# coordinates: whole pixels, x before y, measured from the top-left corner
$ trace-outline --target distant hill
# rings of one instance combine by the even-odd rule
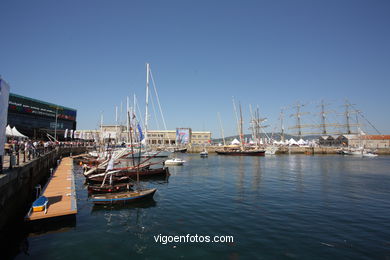
[[[271,134],[272,133],[267,133],[268,136],[273,138],[276,140],[280,140],[281,136],[281,133],[277,133]],[[237,135],[233,136],[225,137],[225,140],[228,144],[236,138],[238,141],[240,136]],[[312,135],[308,136],[303,136],[301,137],[305,140],[310,140],[317,139],[321,136],[319,135]],[[285,134],[285,139],[288,139],[293,138],[296,140],[300,139],[298,137],[293,135]],[[216,138],[211,140],[215,143],[222,143],[224,139],[220,138]],[[252,137],[252,135],[251,134],[248,134],[244,135],[244,138],[247,138],[249,141]],[[265,134],[261,134],[261,138],[265,138],[266,136]]]

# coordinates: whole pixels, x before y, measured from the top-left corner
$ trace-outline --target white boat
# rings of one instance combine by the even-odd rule
[[[208,152],[205,150],[200,153],[200,157],[204,157],[202,158],[207,157],[208,157]]]
[[[165,161],[165,165],[178,166],[180,166],[184,164],[185,160],[178,158],[172,158],[174,159],[169,159]]]
[[[369,153],[363,153],[363,157],[377,157],[378,155],[379,154]]]
[[[278,149],[278,147],[276,146],[267,146],[265,150],[265,155],[275,155]]]

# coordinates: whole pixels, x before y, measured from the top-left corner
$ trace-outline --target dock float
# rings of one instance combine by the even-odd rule
[[[36,211],[30,210],[26,217],[25,216],[25,221],[32,221],[46,219],[71,215],[77,214],[77,208],[76,193],[74,176],[73,169],[73,158],[67,157],[62,159],[59,165],[53,174],[49,179],[46,185],[42,191],[41,196],[45,196],[48,200],[46,211]]]

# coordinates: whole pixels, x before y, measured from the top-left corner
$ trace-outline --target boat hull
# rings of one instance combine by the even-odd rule
[[[106,194],[92,195],[90,199],[93,203],[98,205],[111,204],[124,204],[133,203],[142,200],[154,198],[153,197],[157,189],[153,188],[155,189],[152,189],[140,191],[125,192],[119,193],[112,193]]]
[[[152,169],[140,169],[140,171],[138,171],[139,177],[141,179],[157,177],[164,176],[168,176],[169,174],[169,169],[166,167],[162,168]],[[112,178],[114,182],[127,182],[131,178],[135,179],[137,176],[137,171],[131,170],[133,171],[123,171],[113,174]],[[104,179],[104,175],[100,174],[99,176],[91,176],[87,178],[87,181],[91,183],[102,183],[103,179]]]
[[[265,156],[265,151],[217,151],[215,152],[219,155],[239,156]]]
[[[104,185],[102,188],[100,184],[90,185],[88,185],[88,193],[91,194],[111,193],[116,192],[121,192],[130,190],[130,186],[131,187],[134,185],[130,183],[117,183],[119,184],[111,185]]]

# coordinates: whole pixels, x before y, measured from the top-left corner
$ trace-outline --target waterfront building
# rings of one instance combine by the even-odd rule
[[[362,147],[370,149],[386,148],[390,148],[390,135],[355,135],[354,137],[349,140],[349,146],[354,147]]]
[[[210,131],[194,131],[190,128],[178,128],[175,130],[147,130],[147,136],[148,144],[153,145],[176,145],[176,143],[186,145],[186,144],[197,145],[205,145],[210,143],[212,134]],[[103,125],[101,128],[103,132],[104,139],[116,139],[120,142],[127,142],[128,138],[128,134],[126,126],[120,125]],[[184,137],[181,135],[178,133],[184,133]]]
[[[59,105],[23,96],[11,93],[9,95],[8,118],[7,122],[11,127],[15,126],[21,133],[31,138],[47,138],[47,133],[53,136],[57,135],[57,139],[62,140],[64,137],[65,130],[68,129],[68,131],[76,129],[76,122],[77,110]]]
[[[348,146],[349,140],[351,138],[356,135],[324,135],[319,137],[319,145],[322,146],[333,146],[335,147]]]

